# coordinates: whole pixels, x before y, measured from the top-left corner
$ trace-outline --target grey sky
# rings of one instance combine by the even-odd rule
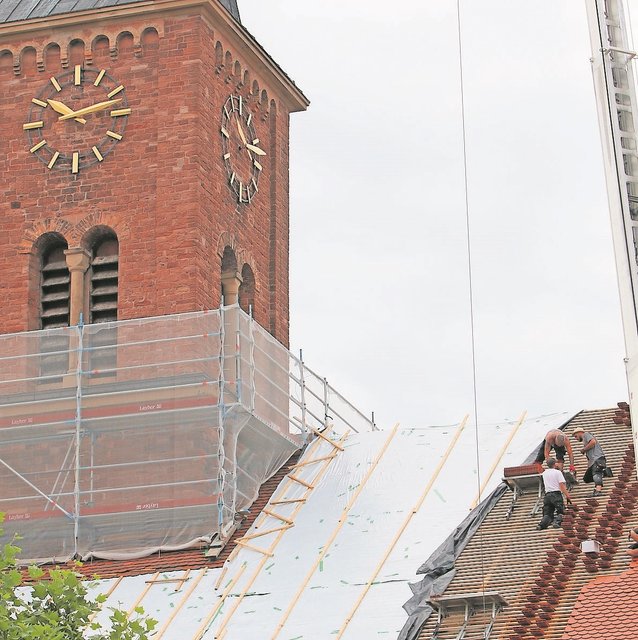
[[[292,116],[291,159],[291,340],[293,348],[303,347],[306,361],[363,410],[375,409],[380,426],[450,423],[473,411],[457,35],[455,0],[406,1],[394,4],[377,0],[240,0],[243,23],[312,99],[309,112]],[[626,397],[622,335],[598,129],[589,62],[590,48],[584,1],[576,0],[484,0],[461,2],[466,90],[470,220],[473,256],[479,421],[493,421],[522,414],[611,406]]]

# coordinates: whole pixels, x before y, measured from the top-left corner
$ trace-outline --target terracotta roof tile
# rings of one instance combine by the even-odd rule
[[[581,483],[572,490],[574,505],[567,510],[562,529],[535,530],[541,514],[530,517],[530,511],[536,500],[535,491],[529,491],[521,496],[508,520],[507,515],[513,495],[507,492],[499,499],[455,563],[455,576],[445,591],[446,595],[481,592],[482,589],[499,592],[509,604],[496,617],[492,635],[503,640],[587,640],[595,638],[614,640],[638,640],[635,622],[638,618],[638,600],[631,600],[634,625],[629,636],[612,633],[606,628],[608,614],[616,615],[616,605],[609,607],[609,596],[599,598],[605,604],[594,629],[598,634],[563,636],[582,588],[594,578],[606,577],[600,584],[612,583],[629,565],[629,556],[625,553],[627,533],[630,528],[638,526],[638,487],[633,440],[625,409],[582,411],[565,426],[569,434],[576,426],[592,432],[601,440],[615,477],[606,479],[603,496],[592,500],[592,485]],[[490,622],[491,610],[474,612],[467,630],[467,637],[480,637]],[[442,621],[440,632],[442,638],[455,637],[463,621],[452,615]],[[431,640],[438,620],[434,614],[422,627],[418,636],[419,640]],[[581,551],[581,540],[596,539],[601,543],[601,553],[584,555]],[[582,478],[588,462],[576,452],[577,477]],[[631,587],[638,593],[638,580]]]
[[[602,637],[618,640],[636,640],[637,634],[635,625],[638,618],[638,561],[634,561],[629,569],[618,576],[607,576],[594,579],[583,587],[566,626],[562,640],[598,640]]]

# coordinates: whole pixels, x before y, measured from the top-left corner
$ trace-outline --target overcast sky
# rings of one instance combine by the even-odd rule
[[[304,349],[304,359],[365,412],[375,410],[379,426],[454,423],[473,410],[467,246],[463,179],[459,68],[455,0],[409,0],[393,3],[376,0],[239,0],[243,23],[312,100],[309,110],[291,117],[291,346]],[[627,397],[622,358],[624,351],[599,135],[590,68],[590,45],[584,0],[464,0],[461,5],[467,124],[469,195],[477,359],[479,423],[558,411],[608,407]]]

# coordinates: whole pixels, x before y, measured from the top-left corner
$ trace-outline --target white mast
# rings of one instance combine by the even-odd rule
[[[592,48],[592,67],[605,166],[608,196],[624,333],[626,354],[625,358],[634,440],[638,450],[638,134],[638,106],[633,66],[636,55],[630,48],[626,19],[622,0],[586,0]]]

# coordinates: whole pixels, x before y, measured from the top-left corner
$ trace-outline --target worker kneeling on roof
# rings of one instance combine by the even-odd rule
[[[555,453],[555,467],[562,472],[566,453],[568,454],[570,464],[569,469],[571,473],[575,472],[574,460],[574,456],[571,444],[568,437],[560,430],[556,429],[552,429],[547,433],[543,442],[540,447],[536,458],[536,462],[541,463],[548,461],[552,447]]]
[[[545,490],[545,494],[543,506],[543,518],[536,528],[540,530],[547,529],[552,522],[554,528],[560,528],[564,513],[564,504],[563,495],[567,503],[571,503],[571,498],[566,487],[566,481],[562,471],[556,468],[557,462],[554,458],[548,458],[547,463],[548,468],[543,472],[542,477]]]

